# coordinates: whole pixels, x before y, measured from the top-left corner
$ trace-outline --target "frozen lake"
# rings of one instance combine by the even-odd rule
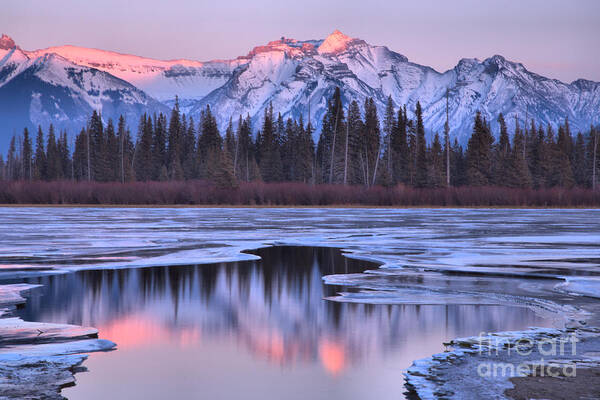
[[[77,375],[78,385],[63,392],[71,399],[135,398],[162,399],[174,393],[183,398],[198,396],[206,398],[287,398],[291,399],[362,398],[399,399],[404,391],[402,372],[415,360],[443,350],[442,343],[458,336],[476,335],[480,332],[523,328],[549,324],[526,308],[470,305],[423,306],[415,305],[369,305],[328,302],[324,298],[340,289],[322,284],[321,276],[330,273],[358,272],[374,264],[343,258],[337,250],[300,247],[278,247],[258,251],[263,261],[208,265],[109,270],[86,270],[71,274],[29,279],[28,283],[44,284],[44,289],[35,292],[28,305],[18,313],[25,320],[65,323],[98,327],[101,336],[117,343],[117,351],[92,355],[85,365],[91,372]]]
[[[1,284],[23,282],[44,285],[28,294],[27,304],[13,313],[26,320],[95,326],[100,337],[117,343],[117,351],[93,353],[84,365],[90,372],[76,374],[77,384],[62,391],[69,399],[120,398],[165,398],[177,392],[178,397],[233,398],[402,398],[405,391],[403,373],[414,361],[442,351],[447,340],[487,332],[525,329],[532,326],[559,327],[577,318],[596,322],[600,268],[600,210],[585,210],[200,209],[0,208]]]

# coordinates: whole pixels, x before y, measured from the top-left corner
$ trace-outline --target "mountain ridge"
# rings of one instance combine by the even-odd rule
[[[464,144],[470,134],[473,115],[479,110],[494,125],[497,116],[501,111],[507,120],[524,122],[525,117],[534,118],[539,123],[556,125],[568,117],[574,130],[583,130],[600,123],[600,83],[585,79],[577,79],[569,84],[528,71],[522,63],[510,61],[498,54],[485,59],[461,58],[455,67],[443,72],[409,61],[407,57],[384,46],[371,45],[363,40],[350,37],[337,30],[323,40],[303,40],[283,38],[252,48],[246,55],[229,60],[198,61],[182,59],[165,61],[96,49],[73,46],[60,46],[31,51],[21,50],[9,36],[0,37],[0,98],[7,97],[5,85],[24,71],[24,64],[49,54],[56,54],[71,64],[65,68],[86,68],[103,72],[116,79],[105,77],[106,91],[112,85],[122,90],[129,90],[127,98],[132,108],[139,109],[149,103],[156,112],[172,105],[175,95],[179,96],[183,111],[197,119],[205,105],[211,106],[222,130],[231,117],[250,114],[256,129],[260,123],[264,109],[270,104],[285,117],[310,119],[318,134],[321,120],[326,108],[326,101],[337,85],[342,89],[344,105],[355,99],[361,105],[367,97],[373,97],[382,118],[387,97],[391,95],[395,108],[406,104],[411,111],[418,100],[422,103],[427,133],[442,132],[445,121],[446,91],[448,91],[451,134]],[[72,80],[53,83],[77,92],[77,83]],[[93,98],[87,102],[89,108],[111,106]],[[39,120],[34,111],[29,121]],[[132,86],[125,89],[120,81]],[[85,73],[86,79],[91,79],[91,73]],[[82,92],[78,97],[88,99]],[[35,93],[30,93],[33,102]]]

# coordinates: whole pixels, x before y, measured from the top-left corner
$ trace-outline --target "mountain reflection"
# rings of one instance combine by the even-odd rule
[[[282,365],[317,362],[332,375],[338,375],[349,366],[372,357],[382,357],[389,350],[418,340],[423,332],[435,334],[438,345],[446,337],[465,333],[476,334],[481,330],[493,330],[499,327],[521,327],[526,323],[536,324],[534,315],[523,308],[508,313],[506,308],[469,306],[397,306],[348,304],[325,301],[324,297],[334,294],[339,288],[323,285],[322,276],[327,274],[360,272],[368,268],[376,268],[375,264],[346,258],[337,249],[297,247],[275,247],[254,251],[262,257],[262,261],[206,265],[107,270],[87,270],[74,273],[31,279],[27,282],[43,284],[19,313],[23,319],[68,323],[98,327],[101,337],[115,341],[119,347],[117,351],[166,343],[184,350],[197,346],[205,340],[220,340],[233,342],[262,359]]]

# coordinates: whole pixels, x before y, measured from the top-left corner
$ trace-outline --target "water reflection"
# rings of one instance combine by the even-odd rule
[[[179,397],[236,398],[242,395],[247,398],[328,398],[335,396],[358,398],[378,393],[378,398],[401,398],[403,390],[402,370],[414,360],[441,351],[443,341],[456,336],[473,335],[483,331],[518,329],[547,323],[526,309],[484,306],[439,306],[343,304],[322,300],[340,288],[323,285],[321,277],[326,274],[360,272],[376,265],[344,257],[336,249],[295,247],[279,247],[257,250],[262,261],[210,265],[111,270],[90,270],[69,274],[30,279],[30,283],[40,283],[45,286],[34,294],[19,315],[28,320],[68,323],[98,327],[101,337],[117,342],[118,351],[94,355],[85,363],[91,373],[77,375],[78,385],[64,392],[71,398],[161,398],[175,391]],[[150,382],[162,382],[158,388]]]

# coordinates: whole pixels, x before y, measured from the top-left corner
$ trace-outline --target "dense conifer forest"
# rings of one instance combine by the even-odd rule
[[[426,141],[421,107],[418,101],[414,110],[395,109],[389,97],[384,116],[379,116],[374,101],[369,99],[362,105],[353,102],[345,107],[338,88],[329,101],[318,142],[313,142],[313,128],[310,121],[284,119],[269,106],[266,110],[260,127],[253,127],[249,116],[232,117],[223,136],[209,107],[202,112],[200,122],[181,114],[177,101],[170,115],[143,115],[134,136],[124,119],[104,121],[99,113],[93,112],[88,123],[70,143],[66,132],[55,132],[51,125],[46,133],[40,127],[35,134],[25,129],[21,135],[13,137],[6,156],[0,155],[0,202],[13,203],[220,204],[296,204],[445,205],[552,205],[573,206],[598,205],[599,132],[592,126],[588,132],[571,132],[567,117],[556,130],[551,126],[542,126],[533,121],[506,121],[502,114],[498,115],[499,137],[495,141],[490,122],[478,114],[474,115],[472,134],[465,148],[449,136],[450,126]]]

